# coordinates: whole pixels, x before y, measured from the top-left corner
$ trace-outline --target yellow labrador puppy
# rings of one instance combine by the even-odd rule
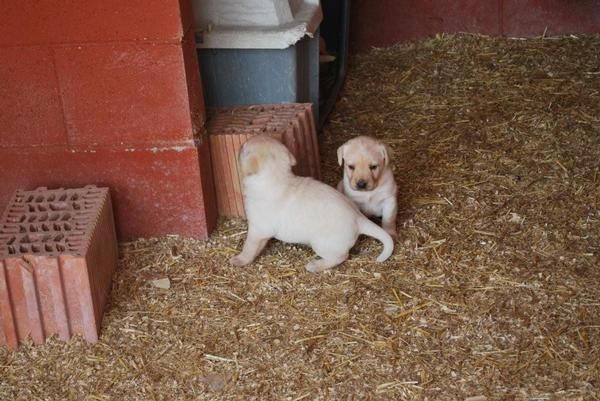
[[[243,266],[252,262],[262,250],[270,238],[275,238],[285,242],[309,245],[321,259],[308,262],[306,269],[312,272],[321,272],[340,264],[348,258],[350,248],[354,245],[359,235],[364,234],[375,238],[382,242],[384,247],[376,261],[383,262],[392,254],[394,245],[392,238],[380,227],[366,218],[351,201],[333,188],[308,177],[298,177],[292,173],[291,168],[296,162],[295,158],[282,143],[268,136],[258,135],[248,140],[241,148],[239,158],[243,186],[244,204],[248,222],[248,234],[241,253],[231,258],[230,262],[235,266]]]
[[[337,149],[338,162],[343,168],[343,178],[338,185],[338,190],[353,200],[364,214],[370,217],[381,217],[384,230],[394,237],[396,236],[397,196],[397,187],[390,164],[389,155],[390,153],[386,145],[373,138],[365,136],[359,136],[348,141]]]

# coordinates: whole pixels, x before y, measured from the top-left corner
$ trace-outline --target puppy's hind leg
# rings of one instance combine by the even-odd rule
[[[310,272],[322,272],[330,269],[344,262],[348,257],[348,253],[337,256],[327,256],[320,259],[316,259],[307,263],[306,270]]]
[[[270,238],[265,238],[261,236],[254,232],[250,229],[249,231],[241,253],[239,255],[235,256],[230,259],[230,263],[235,266],[238,267],[244,266],[252,262],[264,248]]]
[[[383,229],[395,239],[397,237],[396,228],[397,207],[397,203],[395,199],[391,199],[386,201],[383,207],[382,220],[382,225]]]

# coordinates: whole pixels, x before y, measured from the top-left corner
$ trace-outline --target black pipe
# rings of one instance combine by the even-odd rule
[[[339,43],[339,49],[337,53],[337,70],[334,84],[333,86],[327,95],[327,97],[320,107],[319,114],[319,120],[318,125],[320,130],[322,128],[328,117],[334,107],[343,85],[347,70],[347,64],[349,52],[350,13],[350,0],[342,0],[341,2],[342,12],[342,34]]]

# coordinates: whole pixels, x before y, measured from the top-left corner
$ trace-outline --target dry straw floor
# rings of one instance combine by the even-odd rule
[[[393,259],[383,264],[374,263],[380,245],[369,239],[360,240],[351,259],[329,274],[309,274],[303,268],[312,253],[306,249],[273,242],[255,264],[239,270],[228,265],[227,259],[239,250],[246,233],[243,221],[224,221],[208,242],[172,238],[152,239],[124,244],[100,343],[90,346],[77,339],[66,343],[53,340],[42,346],[23,346],[15,353],[0,351],[0,400],[459,400],[600,400],[600,208],[600,37],[575,36],[558,39],[512,40],[460,35],[442,37],[369,52],[353,59],[344,93],[321,138],[324,179],[333,184],[339,176],[334,149],[355,134],[369,134],[385,140],[394,151],[394,168],[400,187],[399,241]],[[152,280],[169,278],[169,289],[156,288]]]

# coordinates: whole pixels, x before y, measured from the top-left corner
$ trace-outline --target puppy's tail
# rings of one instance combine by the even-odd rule
[[[391,255],[393,251],[394,247],[394,242],[391,236],[384,230],[379,226],[365,217],[364,217],[359,220],[359,231],[360,233],[374,238],[382,242],[384,249],[377,258],[377,262],[382,262],[388,259]]]

